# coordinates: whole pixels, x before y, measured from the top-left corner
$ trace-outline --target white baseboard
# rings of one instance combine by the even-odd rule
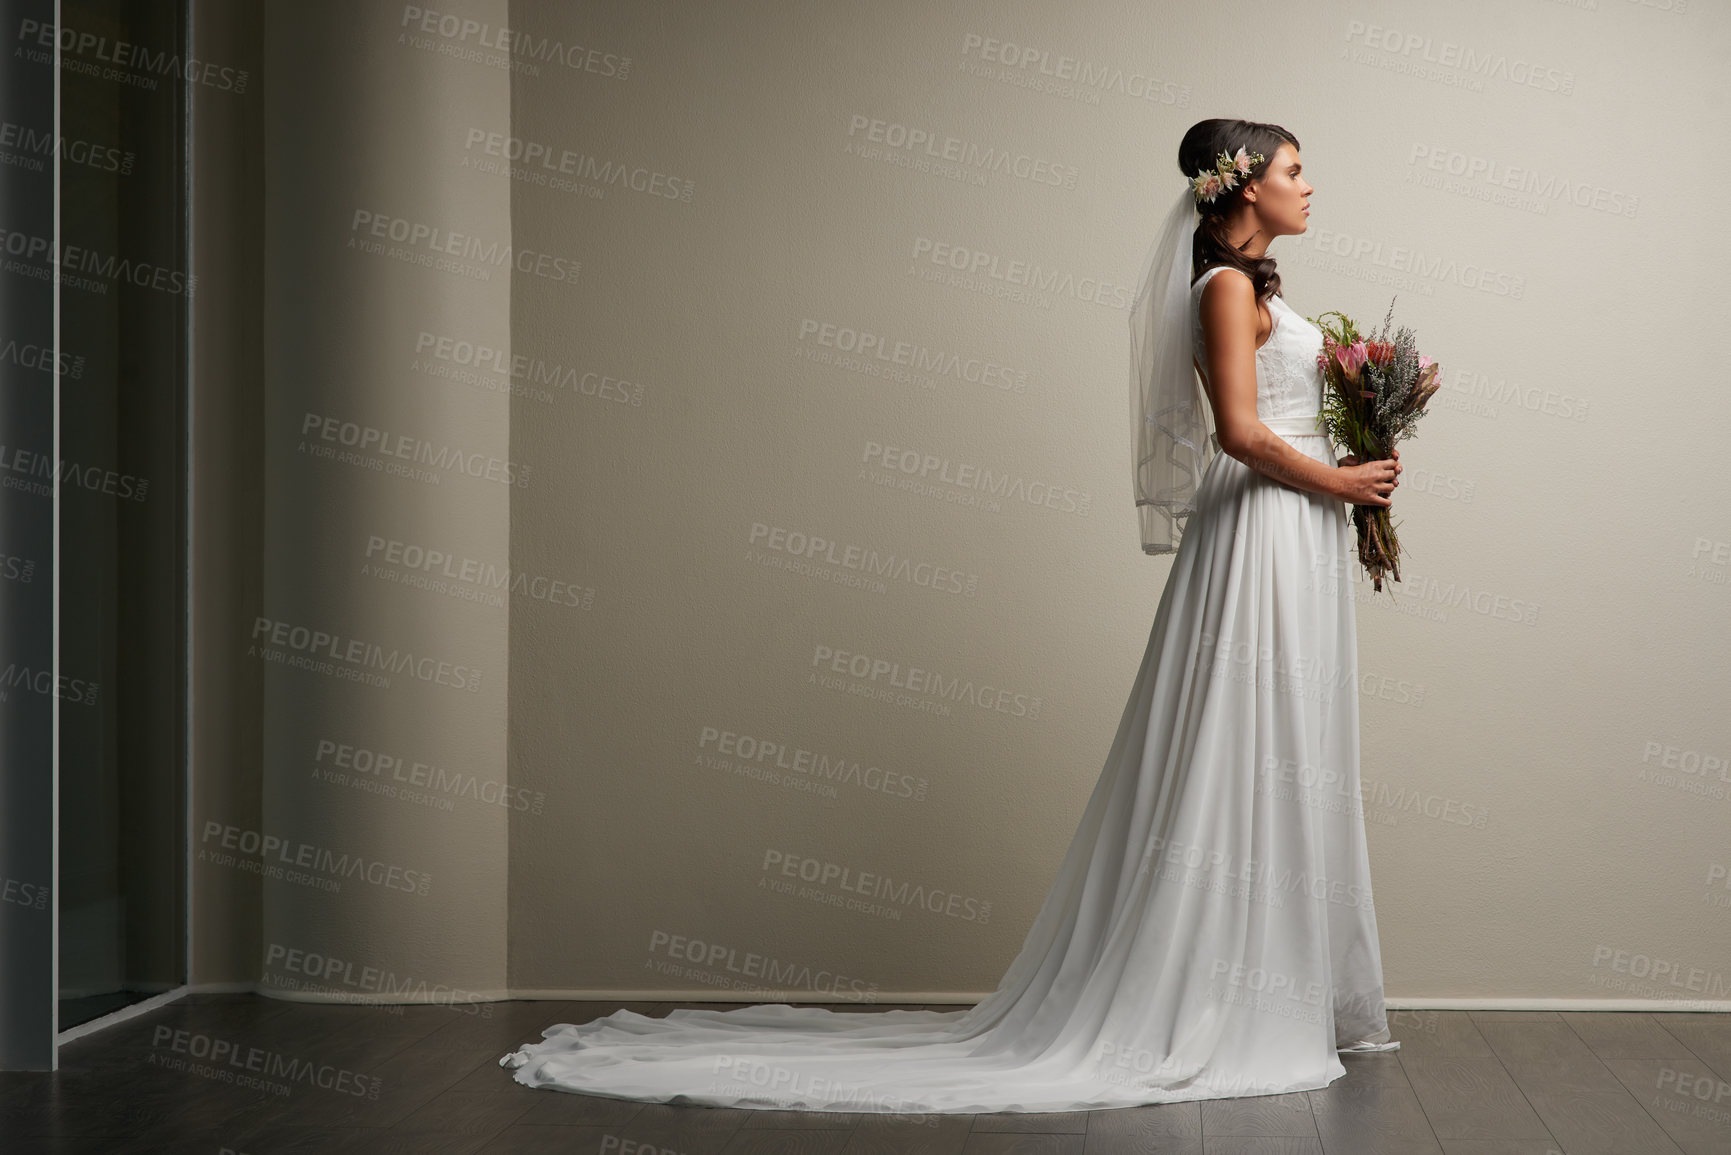
[[[924,1004],[970,1006],[986,998],[991,992],[924,991],[876,992],[870,1000],[844,998],[815,992],[724,990],[707,987],[684,989],[529,988],[482,992],[464,990],[465,1001],[525,1000],[530,1001],[748,1003],[778,1002],[825,1003],[867,1006],[875,1004]],[[1731,1000],[1596,999],[1525,997],[1433,997],[1413,996],[1386,998],[1388,1010],[1645,1012],[1654,1013],[1678,1012],[1731,1013]],[[197,984],[185,989],[193,993],[257,993],[264,997],[303,1002],[324,1003],[356,1002],[355,996],[318,992],[293,991],[246,982]],[[402,999],[403,1004],[448,1002],[435,996],[418,999]]]
[[[1468,997],[1426,998],[1387,998],[1386,1006],[1389,1011],[1471,1011],[1692,1012],[1731,1013],[1731,1000],[1700,1000],[1580,999]],[[465,992],[464,1003],[505,1001],[654,1002],[702,1003],[707,1002],[786,1002],[789,992],[716,991],[710,987],[687,990],[651,990],[572,988],[554,989],[538,988],[496,992]],[[56,1043],[63,1045],[167,1005],[188,994],[252,993],[287,1001],[327,1004],[382,1005],[374,1000],[320,992],[288,991],[251,982],[197,983],[172,989],[59,1033]],[[982,1000],[988,992],[915,992],[878,992],[871,1001],[819,998],[815,992],[800,992],[800,1002],[861,1005],[905,1003],[970,1006]],[[429,997],[384,1005],[442,1004],[451,1000]]]

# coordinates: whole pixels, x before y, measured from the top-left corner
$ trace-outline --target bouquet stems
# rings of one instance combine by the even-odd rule
[[[1323,419],[1334,441],[1347,447],[1359,463],[1388,459],[1396,442],[1412,435],[1428,401],[1440,384],[1440,365],[1417,351],[1412,330],[1403,327],[1390,338],[1393,303],[1376,338],[1362,337],[1352,319],[1338,312],[1326,312],[1311,320],[1324,334],[1323,349],[1316,360],[1323,379]],[[1400,547],[1389,506],[1353,505],[1352,518],[1357,535],[1357,558],[1379,593],[1385,577],[1400,582]]]
[[[1385,573],[1397,582],[1401,580],[1399,568],[1399,547],[1388,508],[1354,505],[1353,519],[1357,534],[1359,562],[1372,579],[1374,589],[1380,593]]]

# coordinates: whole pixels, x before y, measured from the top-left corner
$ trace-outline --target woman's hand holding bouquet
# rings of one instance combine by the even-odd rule
[[[1390,515],[1391,495],[1401,469],[1395,442],[1413,436],[1428,401],[1440,385],[1440,364],[1417,353],[1412,329],[1400,328],[1392,340],[1387,337],[1393,302],[1378,337],[1368,340],[1361,336],[1352,320],[1339,312],[1328,312],[1310,320],[1322,330],[1325,340],[1317,361],[1324,380],[1322,421],[1330,437],[1349,451],[1341,463],[1349,474],[1343,485],[1342,499],[1352,502],[1359,560],[1380,593],[1384,576],[1400,582],[1400,547]]]

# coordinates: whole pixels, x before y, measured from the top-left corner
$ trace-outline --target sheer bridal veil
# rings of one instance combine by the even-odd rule
[[[1192,239],[1199,219],[1193,186],[1185,181],[1145,260],[1143,275],[1130,314],[1132,346],[1130,390],[1134,491],[1144,552],[1155,554],[1176,552],[1204,472],[1219,447],[1213,437],[1211,410],[1192,362],[1195,338],[1191,310]]]

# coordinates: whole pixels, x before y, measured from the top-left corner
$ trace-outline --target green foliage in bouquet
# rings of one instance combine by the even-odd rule
[[[1397,442],[1412,437],[1429,399],[1440,385],[1440,365],[1417,351],[1413,329],[1402,327],[1389,339],[1393,301],[1377,336],[1366,340],[1350,317],[1332,310],[1310,320],[1323,332],[1324,344],[1317,360],[1325,381],[1321,420],[1328,435],[1361,462],[1387,459]],[[1400,547],[1388,507],[1354,505],[1353,518],[1358,534],[1358,558],[1380,593],[1384,576],[1399,582]]]

